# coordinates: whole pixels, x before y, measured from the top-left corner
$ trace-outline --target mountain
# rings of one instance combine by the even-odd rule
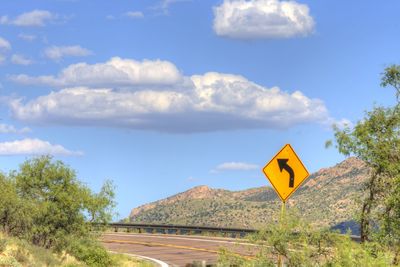
[[[189,190],[164,199],[140,206],[132,210],[129,216],[131,222],[215,226],[228,227],[259,228],[272,220],[277,220],[280,210],[281,203],[274,190],[268,186],[238,191],[232,191],[220,189],[213,189],[207,186],[198,186]],[[368,177],[368,169],[363,161],[352,157],[332,167],[322,169],[310,175],[305,184],[296,191],[287,203],[288,209],[296,208],[301,215],[318,227],[336,227],[340,229],[352,225],[357,204],[356,200],[362,196],[362,185]]]

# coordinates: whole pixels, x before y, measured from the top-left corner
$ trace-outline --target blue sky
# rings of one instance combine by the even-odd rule
[[[4,171],[15,169],[26,159],[39,154],[51,154],[77,170],[78,178],[97,191],[105,179],[113,179],[117,187],[117,209],[121,217],[126,217],[133,207],[183,191],[197,185],[239,190],[268,184],[261,171],[262,166],[286,143],[290,142],[311,172],[340,162],[344,158],[334,149],[324,149],[325,141],[332,138],[332,123],[355,122],[362,118],[364,110],[371,108],[374,104],[389,105],[394,103],[393,90],[379,88],[380,75],[386,66],[399,63],[400,22],[398,18],[399,2],[393,0],[380,3],[369,1],[328,1],[228,0],[210,1],[206,0],[102,1],[87,0],[29,1],[2,1],[0,12],[0,86],[1,93],[0,163]]]

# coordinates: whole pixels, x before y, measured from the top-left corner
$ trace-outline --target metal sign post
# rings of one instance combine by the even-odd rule
[[[266,165],[263,169],[263,172],[282,201],[282,204],[280,218],[280,228],[284,227],[286,214],[286,202],[293,193],[299,188],[309,175],[309,173],[293,149],[290,144],[286,144]],[[281,255],[278,255],[278,265],[279,267],[283,266],[283,259]]]

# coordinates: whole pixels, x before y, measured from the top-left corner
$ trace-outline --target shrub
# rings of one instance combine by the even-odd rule
[[[113,265],[113,261],[111,256],[102,245],[98,242],[94,240],[86,239],[79,239],[81,240],[72,241],[70,245],[67,250],[69,253],[77,259],[83,262],[89,266],[104,267],[108,267]]]
[[[6,239],[0,239],[0,253],[2,253],[6,250],[8,242]]]
[[[34,246],[30,246],[30,251],[33,257],[35,262],[40,263],[42,264],[38,265],[39,266],[43,266],[43,265],[48,267],[53,266],[60,266],[60,260],[53,254],[51,250],[47,250],[43,248]]]
[[[15,258],[11,257],[0,257],[0,267],[21,267],[23,266],[19,263],[18,262]]]
[[[258,252],[251,258],[246,258],[229,251],[221,251],[219,258],[219,266],[247,266],[251,267],[262,266],[276,266],[278,256],[284,260],[285,266],[304,266],[351,267],[355,266],[372,267],[377,267],[392,266],[391,263],[393,256],[389,248],[376,243],[372,243],[359,244],[352,241],[349,235],[343,235],[325,230],[315,230],[298,216],[292,213],[285,217],[284,223],[271,223],[268,228],[255,234],[250,237],[250,242],[258,245]]]
[[[389,252],[383,247],[375,243],[371,243],[359,244],[354,242],[348,237],[340,240],[340,242],[336,243],[334,247],[335,253],[331,260],[326,263],[327,266],[337,267],[346,266],[352,266],[375,267],[380,267],[393,266],[391,263],[391,256]]]
[[[12,255],[19,263],[24,264],[29,262],[29,256],[25,250],[21,248],[18,248],[12,252]]]

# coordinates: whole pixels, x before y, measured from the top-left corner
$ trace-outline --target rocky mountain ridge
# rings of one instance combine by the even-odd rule
[[[280,202],[274,190],[268,186],[238,191],[232,191],[221,189],[215,189],[202,185],[172,196],[165,199],[146,204],[133,209],[129,217],[131,222],[181,224],[204,225],[235,227],[260,227],[269,221],[276,219],[279,209]],[[288,207],[298,209],[300,213],[314,224],[322,227],[335,225],[353,220],[357,203],[355,199],[362,197],[361,186],[368,177],[368,170],[364,162],[356,158],[352,157],[332,167],[322,169],[310,175],[304,185],[296,191],[288,202]]]

